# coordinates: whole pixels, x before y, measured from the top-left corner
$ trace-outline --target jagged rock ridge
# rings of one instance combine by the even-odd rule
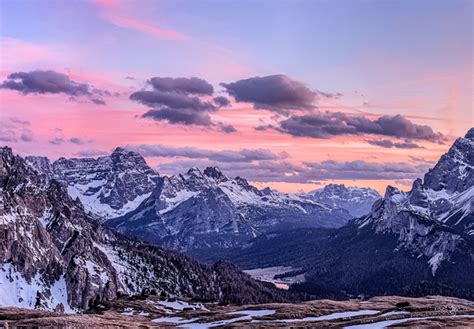
[[[97,158],[75,158],[69,159],[61,158],[51,163],[46,157],[30,156],[26,157],[27,162],[47,179],[54,179],[64,184],[67,188],[68,193],[74,198],[78,197],[82,202],[86,210],[100,219],[114,218],[133,210],[146,198],[150,195],[160,175],[147,165],[143,157],[139,154],[119,147],[114,150],[111,155]]]
[[[160,178],[157,188],[153,192],[137,209],[119,218],[108,220],[106,224],[123,233],[158,244],[173,248],[185,250],[214,247],[226,248],[241,244],[251,238],[270,230],[279,230],[300,227],[341,227],[351,218],[347,211],[329,206],[309,199],[278,192],[267,188],[260,190],[248,183],[245,179],[240,177],[232,178],[226,177],[217,167],[209,167],[202,172],[197,168],[191,168],[186,174]]]
[[[374,202],[378,199],[382,197],[376,190],[369,188],[347,187],[343,184],[328,184],[323,188],[301,195],[307,197],[321,203],[327,204],[333,207],[338,207],[346,210],[354,217],[359,217],[369,213]]]

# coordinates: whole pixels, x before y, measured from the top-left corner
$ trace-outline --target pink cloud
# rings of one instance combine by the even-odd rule
[[[148,22],[131,18],[128,15],[124,9],[121,0],[91,0],[91,3],[100,9],[102,17],[109,22],[114,25],[125,28],[136,30],[154,37],[158,38],[181,41],[187,38],[186,36],[176,31],[165,29]]]

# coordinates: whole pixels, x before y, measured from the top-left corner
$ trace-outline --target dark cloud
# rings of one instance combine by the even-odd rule
[[[280,153],[275,153],[269,150],[263,149],[244,149],[237,151],[229,150],[217,151],[202,149],[191,147],[174,147],[157,144],[158,145],[148,145],[144,144],[137,146],[126,146],[127,149],[137,152],[146,157],[159,157],[168,158],[181,157],[193,159],[206,159],[219,162],[230,162],[234,163],[255,161],[278,160],[284,159],[288,157],[288,154],[284,152]]]
[[[10,143],[23,142],[29,142],[33,140],[33,136],[31,128],[30,122],[28,121],[13,117],[9,118],[2,118],[2,121],[0,125],[0,142]]]
[[[221,83],[229,95],[233,96],[237,102],[248,102],[253,103],[255,108],[267,109],[282,112],[290,110],[304,110],[313,109],[319,96],[330,97],[335,97],[335,94],[325,93],[310,90],[306,85],[301,82],[293,80],[285,75],[272,75],[270,76],[249,78],[230,83]]]
[[[86,140],[76,137],[67,138],[60,136],[63,134],[59,133],[59,136],[55,136],[55,137],[49,140],[49,143],[55,145],[60,145],[66,143],[66,142],[77,145],[81,145],[88,144],[92,142],[92,140]]]
[[[87,97],[94,103],[103,105],[105,102],[102,97],[107,96],[112,96],[112,94],[108,91],[96,88],[86,83],[81,83],[71,80],[67,75],[50,70],[46,71],[36,70],[38,71],[24,72],[16,72],[9,75],[7,79],[0,84],[0,88],[15,90],[23,94],[62,94],[68,95],[71,99],[75,99],[75,97]]]
[[[236,128],[234,126],[227,124],[225,124],[220,122],[218,123],[217,124],[218,128],[223,132],[228,133],[232,133],[237,132]]]
[[[130,99],[148,106],[150,110],[143,114],[142,117],[158,121],[165,121],[171,124],[193,125],[213,128],[227,133],[231,133],[236,131],[235,127],[219,122],[214,122],[211,118],[210,114],[218,111],[220,107],[229,105],[229,101],[224,97],[220,96],[213,98],[207,97],[212,95],[214,91],[213,87],[207,81],[197,78],[165,78],[155,77],[148,80],[148,85],[152,87],[152,90],[143,90],[135,92],[130,95]]]
[[[49,140],[50,145],[51,144],[56,145],[60,145],[64,143],[65,142],[64,138],[60,137],[56,137]]]
[[[194,77],[190,78],[182,78],[160,77],[152,77],[148,82],[155,90],[167,92],[181,92],[186,94],[207,95],[211,96],[214,92],[214,89],[212,85],[206,81],[202,79]]]
[[[208,112],[213,112],[217,110],[215,104],[206,101],[202,101],[199,97],[173,92],[166,92],[155,90],[151,91],[139,91],[130,95],[130,99],[152,107],[167,107],[171,109],[187,109],[195,111]]]
[[[223,172],[225,174],[231,177],[242,177],[254,182],[291,182],[295,181],[291,177],[299,172],[302,168],[285,161],[281,162],[268,161],[254,162],[222,162],[206,160],[180,160],[161,164],[157,168],[158,172],[165,174],[177,174],[186,172],[189,168],[194,167],[205,168],[211,166],[218,166]]]
[[[443,142],[444,136],[440,133],[435,133],[431,127],[424,125],[419,125],[412,122],[400,115],[390,116],[383,116],[374,120],[359,116],[350,116],[341,112],[320,112],[318,113],[303,115],[294,115],[284,120],[279,122],[279,127],[275,128],[280,132],[289,134],[295,136],[300,136],[318,138],[328,138],[341,135],[360,135],[367,134],[387,136],[406,139],[425,140],[432,142]]]
[[[76,137],[70,137],[68,141],[73,144],[80,145],[82,145],[87,144],[91,142],[91,140],[86,140]]]
[[[216,96],[218,97],[214,97],[214,99],[213,99],[215,104],[220,107],[225,107],[230,105],[230,101],[226,97],[222,96]]]
[[[421,176],[427,171],[429,166],[423,164],[413,165],[406,163],[399,162],[393,163],[374,163],[361,160],[357,160],[346,162],[340,162],[331,160],[314,163],[304,163],[307,169],[304,174],[308,178],[316,180],[341,179],[358,180],[372,180],[385,179],[389,180],[404,179],[414,179]]]
[[[171,124],[197,125],[202,126],[213,126],[210,115],[206,112],[202,112],[187,108],[179,109],[175,109],[166,107],[161,109],[151,110],[148,111],[141,116],[144,118],[149,118],[158,121],[166,121]]]
[[[367,140],[367,143],[385,148],[391,148],[410,149],[423,148],[423,147],[417,144],[410,141],[398,142],[394,142],[390,140],[386,139],[382,139],[378,140]]]
[[[210,166],[217,166],[225,173],[232,177],[239,176],[246,178],[251,181],[262,182],[278,182],[312,184],[316,184],[321,181],[336,180],[412,180],[423,175],[429,167],[428,165],[412,165],[405,163],[374,163],[357,160],[349,162],[325,161],[314,163],[306,163],[299,165],[290,163],[285,161],[233,162],[225,162],[199,159],[201,160],[181,160],[160,164],[157,169],[160,173],[167,174],[174,174],[186,172],[191,167],[196,166],[203,168]]]

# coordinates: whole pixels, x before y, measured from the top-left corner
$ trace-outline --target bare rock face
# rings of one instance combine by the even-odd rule
[[[371,227],[378,233],[392,233],[398,237],[399,246],[417,255],[427,257],[433,276],[440,267],[450,261],[451,257],[456,251],[464,250],[471,241],[474,234],[474,128],[471,128],[464,138],[458,138],[447,153],[443,155],[433,169],[426,173],[424,180],[418,179],[414,181],[411,191],[405,193],[389,186],[383,199],[375,203],[370,214],[356,221],[360,227]]]
[[[2,291],[0,305],[54,309],[67,311],[82,310],[103,300],[112,300],[119,294],[135,295],[151,290],[169,295],[218,301],[236,300],[253,302],[284,300],[277,292],[254,281],[237,269],[223,264],[217,267],[203,265],[177,253],[167,251],[120,236],[103,227],[93,218],[86,213],[80,199],[72,200],[62,183],[38,173],[21,157],[13,155],[11,149],[4,147],[0,150],[0,284]],[[237,281],[243,290],[247,290],[248,296],[229,293]]]
[[[329,184],[323,188],[304,194],[304,196],[321,203],[327,204],[333,207],[338,207],[346,210],[354,217],[359,217],[369,213],[374,202],[382,197],[376,190],[369,188],[346,187],[344,184]]]
[[[61,158],[51,163],[44,157],[30,156],[26,158],[27,162],[43,176],[48,179],[54,179],[64,184],[67,188],[68,193],[74,198],[78,197],[82,202],[86,210],[101,220],[116,217],[135,209],[145,198],[149,196],[156,185],[159,175],[147,165],[143,157],[137,153],[129,151],[123,148],[116,148],[111,155],[97,158],[77,158],[69,159]]]
[[[197,168],[191,168],[186,174],[167,177],[161,177],[154,192],[135,210],[121,217],[108,220],[105,224],[121,232],[157,244],[176,249],[187,250],[203,248],[226,248],[241,245],[251,238],[271,230],[281,230],[300,227],[339,227],[345,224],[351,217],[348,212],[340,208],[322,204],[313,200],[274,191],[268,188],[260,190],[241,177],[231,178],[226,176],[216,167],[210,167],[202,171]]]

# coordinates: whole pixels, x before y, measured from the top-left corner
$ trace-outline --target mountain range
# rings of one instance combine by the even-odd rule
[[[93,217],[87,214],[79,198],[74,199],[67,193],[68,187],[45,174],[39,173],[22,158],[14,154],[10,148],[4,146],[0,151],[0,221],[0,305],[52,309],[69,312],[83,310],[104,301],[113,299],[120,295],[136,295],[153,292],[167,296],[184,297],[216,302],[249,303],[268,301],[288,300],[283,293],[251,279],[232,265],[221,262],[211,266],[201,264],[179,253],[164,250],[136,240],[131,240],[104,227]],[[118,191],[118,187],[112,186],[108,191]],[[114,176],[100,176],[105,180]],[[104,172],[102,167],[98,172]]]
[[[243,244],[248,240],[268,231],[281,230],[302,227],[339,227],[345,224],[351,217],[346,210],[320,203],[312,200],[275,191],[268,188],[260,190],[248,183],[245,179],[240,177],[232,178],[226,177],[217,167],[209,167],[202,171],[197,168],[191,168],[186,174],[160,178],[157,186],[150,196],[146,199],[134,210],[121,217],[108,220],[105,224],[126,235],[131,235],[144,240],[171,248],[185,250],[205,248],[227,248]]]
[[[260,190],[241,177],[229,178],[216,167],[192,168],[184,174],[164,176],[151,169],[140,154],[121,148],[115,149],[111,155],[92,159],[59,159],[53,162],[44,157],[16,157],[9,147],[0,148],[0,283],[5,294],[0,295],[0,305],[48,308],[68,311],[83,310],[103,300],[113,299],[122,294],[136,295],[147,291],[219,302],[248,303],[288,300],[296,293],[302,292],[321,297],[338,298],[392,294],[416,296],[438,294],[474,299],[474,173],[474,127],[463,138],[459,138],[423,178],[415,180],[410,191],[404,192],[389,186],[383,197],[373,190],[331,185],[306,194],[292,195],[265,188]],[[256,281],[231,264],[220,262],[213,265],[202,264],[178,252],[165,250],[153,245],[184,251],[205,261],[229,260],[245,268],[292,266],[288,272],[279,274],[279,278],[298,276],[305,278],[291,285],[289,295]]]
[[[229,178],[216,167],[209,167],[203,170],[192,168],[184,174],[169,176],[161,176],[146,164],[145,160],[140,154],[118,147],[110,155],[97,158],[77,158],[69,159],[61,158],[51,163],[46,157],[27,156],[26,161],[47,179],[53,179],[63,184],[72,198],[79,198],[87,212],[116,231],[143,240],[172,249],[191,250],[206,248],[227,248],[241,245],[250,239],[268,231],[289,229],[301,227],[340,227],[347,223],[354,215],[337,203],[320,202],[315,195],[292,195],[265,188],[260,190],[241,177]],[[351,211],[372,201],[374,192],[367,189],[362,189],[339,187],[338,200],[345,205],[352,204]],[[344,204],[344,198],[349,198]]]
[[[383,198],[376,201],[367,215],[351,220],[346,226],[336,229],[297,230],[265,234],[249,242],[243,247],[232,249],[218,255],[201,256],[206,259],[221,258],[230,259],[245,268],[280,266],[293,266],[295,270],[278,276],[281,278],[304,274],[305,281],[292,285],[292,289],[311,293],[320,297],[341,298],[362,295],[368,296],[389,294],[420,296],[433,294],[450,295],[470,299],[474,298],[474,281],[472,275],[474,267],[474,129],[472,127],[465,136],[456,140],[447,153],[442,156],[436,165],[425,174],[424,179],[415,179],[411,191],[405,192],[389,186]]]

